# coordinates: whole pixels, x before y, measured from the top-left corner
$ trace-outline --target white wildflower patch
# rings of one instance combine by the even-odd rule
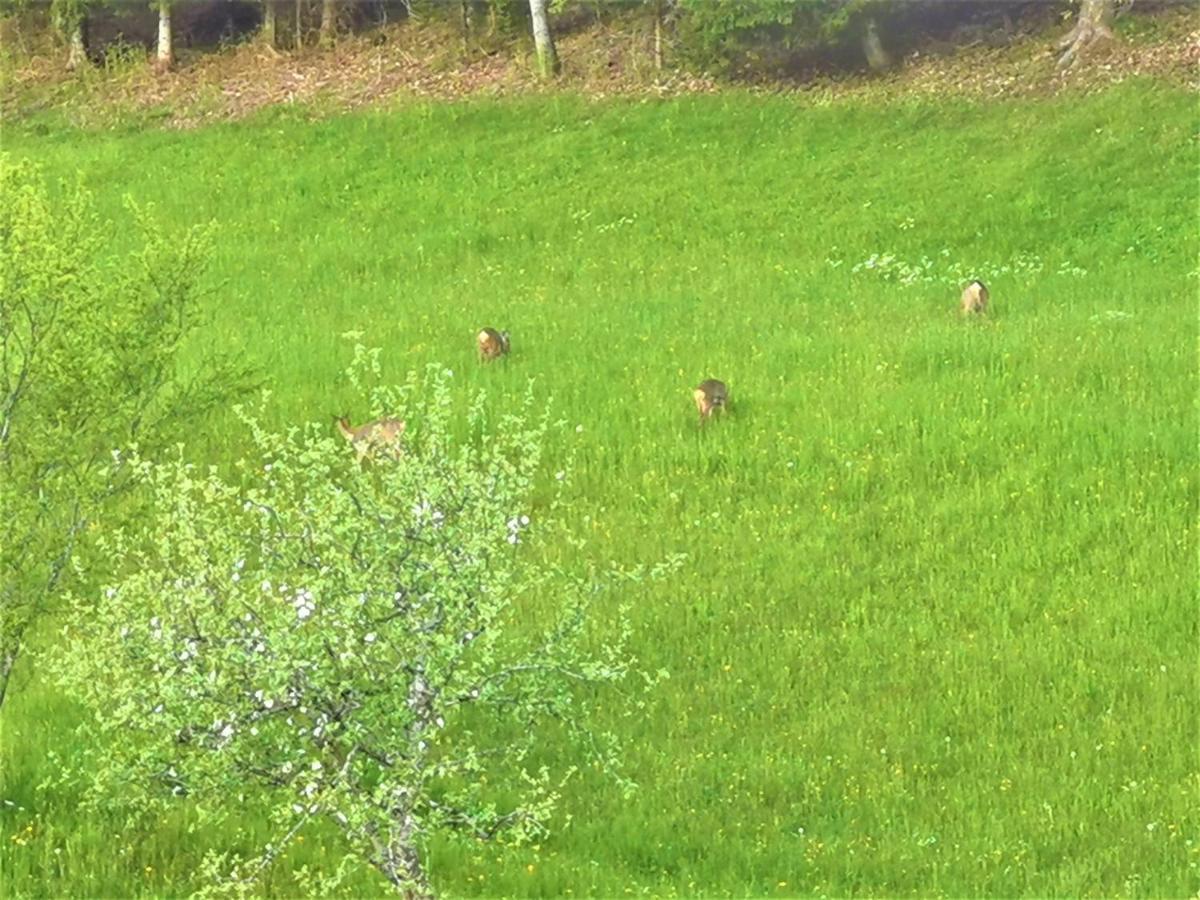
[[[950,248],[943,248],[933,258],[928,253],[914,259],[906,259],[893,252],[877,252],[852,265],[849,270],[852,275],[868,276],[901,286],[936,285],[955,290],[973,279],[980,279],[990,284],[992,280],[1014,278],[1027,282],[1044,271],[1046,266],[1041,258],[1031,254],[1018,254],[1006,262],[956,261]],[[1071,277],[1085,277],[1086,269],[1065,262],[1057,269],[1056,275]],[[836,256],[836,249],[824,260],[829,268],[840,268],[846,261]],[[912,219],[904,219],[899,226],[901,231],[915,226]]]
[[[1100,324],[1122,322],[1130,320],[1134,318],[1133,314],[1123,310],[1112,309],[1099,312],[1089,317],[1090,322]]]

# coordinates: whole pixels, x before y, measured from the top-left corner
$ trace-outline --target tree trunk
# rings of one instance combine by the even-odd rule
[[[473,0],[460,0],[461,12],[461,17],[464,53],[470,53],[470,41],[472,18],[472,4]]]
[[[1079,16],[1074,28],[1059,41],[1059,49],[1064,51],[1058,62],[1058,68],[1066,68],[1073,64],[1082,53],[1098,41],[1113,38],[1111,26],[1115,13],[1114,0],[1082,0]]]
[[[547,18],[547,0],[530,0],[531,17],[539,72],[543,78],[551,78],[559,72],[560,66]]]
[[[18,642],[10,651],[5,653],[0,661],[0,707],[2,707],[7,694],[7,690],[12,671],[20,651],[20,645]]]
[[[174,63],[171,17],[171,4],[165,0],[160,0],[158,7],[159,13],[157,48],[155,64],[156,69],[161,72],[171,69]]]
[[[261,32],[261,41],[268,48],[275,49],[277,40],[277,13],[275,0],[262,0],[263,10]]]
[[[662,0],[656,0],[653,7],[654,13],[654,43],[653,47],[654,61],[654,67],[656,71],[661,71],[663,67],[662,22],[663,17]]]
[[[154,63],[156,70],[165,72],[175,65],[175,50],[169,38],[173,36],[170,27],[170,4],[165,0],[158,0],[158,47]]]
[[[302,49],[304,43],[303,36],[302,12],[303,4],[303,0],[295,0],[295,5],[294,9],[295,17],[295,30],[293,42],[293,48],[296,50]]]
[[[418,851],[410,845],[406,846],[402,845],[390,853],[389,866],[385,870],[389,878],[403,893],[405,900],[432,900],[434,895],[422,867]]]
[[[884,47],[880,38],[876,21],[872,18],[867,21],[863,41],[863,51],[868,64],[872,71],[881,72],[891,67],[892,63],[891,56]]]
[[[392,840],[388,850],[388,861],[392,870],[390,874],[396,884],[404,893],[406,900],[432,900],[433,894],[421,862],[420,855],[416,845],[417,831],[411,810],[393,810],[393,821],[399,818],[398,828],[394,828],[391,834]]]
[[[336,43],[337,31],[338,5],[337,0],[323,0],[321,13],[320,34],[320,42],[322,46],[327,48],[331,47]]]
[[[75,71],[87,63],[87,43],[86,36],[87,20],[85,14],[79,16],[71,26],[68,36],[68,51],[67,70]]]

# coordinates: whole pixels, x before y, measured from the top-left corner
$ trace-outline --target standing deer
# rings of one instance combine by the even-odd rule
[[[484,328],[477,334],[477,347],[480,360],[485,361],[493,360],[510,352],[510,340],[508,331],[497,331],[491,328]]]
[[[980,281],[974,280],[964,288],[961,298],[961,311],[964,316],[976,313],[982,314],[986,313],[989,296],[988,288]]]
[[[401,439],[407,423],[403,420],[392,418],[381,418],[369,421],[357,427],[352,427],[347,416],[336,417],[338,429],[357,453],[357,461],[361,464],[366,457],[375,457],[377,451],[383,450],[396,459],[401,455]]]
[[[693,397],[700,415],[701,424],[705,419],[710,418],[717,409],[727,410],[728,398],[728,389],[724,383],[715,379],[709,379],[702,382],[693,392]]]

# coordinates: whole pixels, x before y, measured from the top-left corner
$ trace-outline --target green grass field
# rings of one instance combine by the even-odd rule
[[[382,348],[394,377],[436,359],[500,406],[520,396],[528,381],[571,425],[550,458],[575,450],[571,521],[596,558],[638,562],[686,551],[685,568],[634,596],[635,648],[644,665],[672,673],[640,717],[613,716],[641,791],[627,802],[607,782],[582,780],[564,798],[554,837],[535,847],[437,845],[431,857],[435,885],[444,895],[1091,895],[1186,896],[1200,889],[1200,763],[1197,756],[1197,108],[1194,95],[1140,81],[1091,96],[992,104],[823,105],[740,94],[656,102],[585,103],[571,98],[410,106],[313,122],[287,112],[194,132],[70,133],[9,129],[5,149],[69,178],[81,170],[105,213],[119,215],[123,195],[154,201],[167,223],[218,222],[213,319],[203,339],[245,355],[272,381],[274,426],[367,411],[339,376],[350,356],[347,330]],[[47,750],[71,754],[76,708],[28,668],[3,713],[0,870],[6,896],[182,895],[205,849],[250,846],[261,825],[250,811],[240,833],[190,832],[187,812],[155,829],[129,829],[120,808],[85,816],[62,788],[36,789],[54,771]],[[730,383],[733,413],[699,430],[689,389],[710,375]],[[195,457],[228,461],[245,445],[229,418],[196,423]],[[504,364],[477,366],[472,337],[482,324],[512,329],[514,353]],[[955,312],[960,283],[978,274],[992,290],[993,312],[984,322],[962,322]],[[292,851],[291,862],[319,866],[339,852],[335,837],[313,834]],[[267,891],[295,893],[287,865],[276,866]],[[355,889],[378,892],[382,883],[364,871]]]

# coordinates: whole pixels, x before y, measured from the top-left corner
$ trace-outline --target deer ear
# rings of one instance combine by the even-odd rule
[[[406,420],[401,420],[397,427],[397,433],[403,433],[406,428]]]

